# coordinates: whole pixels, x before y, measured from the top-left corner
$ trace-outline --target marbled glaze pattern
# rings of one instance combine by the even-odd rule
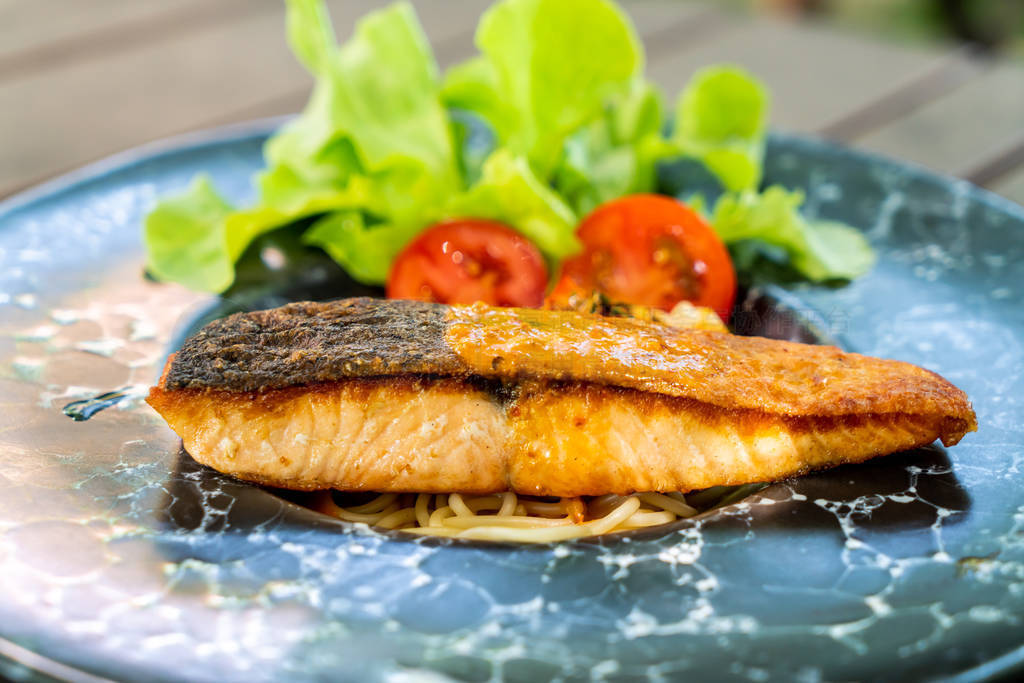
[[[469,680],[671,679],[679,675],[740,681],[899,678],[965,673],[966,679],[1017,666],[1024,657],[1024,313],[1024,210],[962,183],[806,140],[774,138],[766,172],[769,180],[807,189],[811,213],[863,226],[880,252],[880,263],[870,275],[844,288],[796,286],[789,293],[850,350],[916,362],[941,373],[969,392],[979,416],[980,430],[948,452],[934,447],[769,487],[757,496],[669,531],[541,547],[414,542],[347,526],[195,465],[160,419],[137,399],[76,424],[59,413],[71,399],[127,385],[138,395],[155,377],[171,342],[214,301],[141,278],[138,221],[156,195],[183,186],[196,170],[207,170],[232,199],[244,199],[248,177],[259,165],[260,134],[238,133],[148,156],[0,206],[0,638],[95,674],[126,678],[402,680],[413,673]]]

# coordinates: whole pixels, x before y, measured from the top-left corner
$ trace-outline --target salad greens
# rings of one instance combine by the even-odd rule
[[[735,68],[718,66],[706,68],[696,73],[681,94],[676,108],[672,140],[683,154],[700,160],[719,178],[726,189],[737,192],[756,189],[760,182],[769,107],[769,97],[763,86],[750,76]]]
[[[627,92],[608,99],[596,118],[566,139],[563,156],[552,180],[554,186],[571,204],[581,218],[603,202],[632,193],[652,191],[656,184],[656,168],[659,160],[675,155],[674,148],[663,138],[663,106],[661,94],[654,85],[636,78]]]
[[[754,241],[770,249],[781,250],[789,257],[790,265],[809,279],[817,281],[839,278],[851,279],[865,272],[873,264],[873,252],[862,234],[842,224],[829,221],[810,222],[800,214],[798,209],[804,198],[801,191],[790,192],[779,186],[771,186],[761,194],[748,189],[736,195],[725,194],[717,203],[711,217],[711,222],[722,239],[729,244]]]
[[[158,279],[177,282],[195,290],[208,291],[223,291],[234,281],[233,263],[238,254],[233,254],[228,246],[225,222],[231,211],[230,205],[218,195],[207,177],[199,175],[182,195],[162,200],[146,218],[144,236],[147,252],[149,272]]]
[[[484,163],[480,180],[466,191],[453,197],[445,209],[451,216],[469,216],[502,221],[512,226],[529,239],[546,255],[559,259],[566,257],[577,251],[578,245],[573,233],[576,221],[575,214],[554,191],[538,179],[527,160],[506,149],[500,149],[490,155]]]
[[[383,284],[397,252],[423,229],[444,218],[473,217],[503,221],[529,238],[552,264],[578,250],[574,229],[580,218],[600,203],[630,193],[656,191],[660,166],[682,158],[701,166],[720,183],[723,192],[707,216],[726,244],[758,245],[811,280],[858,277],[872,265],[873,253],[860,233],[839,223],[808,221],[798,212],[803,195],[774,186],[759,192],[769,106],[767,90],[749,74],[734,66],[714,66],[698,72],[679,96],[669,116],[660,90],[644,78],[644,51],[626,15],[609,0],[501,0],[482,15],[475,39],[481,54],[440,73],[411,5],[403,1],[363,17],[348,41],[338,46],[323,0],[288,0],[288,38],[295,55],[317,80],[306,110],[266,141],[266,169],[256,177],[256,202],[245,208],[231,207],[202,176],[182,194],[162,200],[146,218],[144,232],[148,270],[156,277],[210,293],[224,291],[234,280],[234,266],[248,245],[262,233],[303,220],[303,243],[321,247],[356,279],[367,284]],[[684,189],[682,196],[702,205],[701,194]]]
[[[479,111],[493,126],[500,143],[515,154],[523,154],[541,177],[548,177],[560,159],[565,139],[597,115],[609,97],[627,91],[631,81],[641,75],[643,67],[642,47],[629,22],[613,4],[599,0],[508,0],[496,4],[482,16],[475,38],[482,55],[453,70],[446,85],[445,102],[450,106]]]

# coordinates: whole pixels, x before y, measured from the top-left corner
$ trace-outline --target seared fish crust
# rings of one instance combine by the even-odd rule
[[[977,425],[965,394],[936,374],[909,364],[844,353],[834,349],[567,312],[447,306],[414,302],[355,299],[331,303],[299,303],[268,311],[235,315],[207,326],[169,360],[159,386],[153,388],[147,401],[163,415],[195,459],[239,478],[286,488],[481,493],[511,490],[524,494],[570,496],[641,491],[679,491],[776,479],[924,445],[938,438],[950,446]]]
[[[432,374],[443,376],[469,376],[472,372],[444,342],[447,307],[431,303],[358,298],[326,303],[300,302],[269,310],[233,315],[210,323],[187,341],[168,366],[165,381],[166,389],[199,388],[216,388],[234,391],[257,391],[361,377]]]

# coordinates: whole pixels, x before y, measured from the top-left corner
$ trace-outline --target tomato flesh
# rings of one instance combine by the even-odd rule
[[[715,310],[724,320],[728,319],[735,299],[736,277],[727,249],[711,228],[694,210],[674,199],[660,195],[631,195],[602,204],[585,218],[576,231],[584,250],[563,263],[560,279],[549,298],[559,301],[572,294],[586,294],[598,290],[614,301],[669,310],[682,299]]]
[[[435,224],[419,235],[402,250],[392,267],[386,289],[388,298],[424,300],[450,304],[468,304],[480,301],[491,305],[531,307],[541,304],[547,283],[547,272],[542,256],[532,243],[503,223],[480,219],[458,219]]]

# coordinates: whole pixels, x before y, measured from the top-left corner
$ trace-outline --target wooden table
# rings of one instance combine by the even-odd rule
[[[150,140],[192,130],[301,110],[312,82],[286,48],[283,0],[0,0],[0,197],[77,166]],[[774,95],[773,125],[780,129],[818,135],[925,165],[937,171],[960,176],[1024,203],[1024,65],[974,56],[962,48],[910,48],[820,26],[730,13],[707,3],[660,0],[627,0],[626,5],[646,45],[649,75],[674,94],[698,66],[727,60],[745,65],[768,83]],[[472,31],[488,0],[415,0],[415,4],[442,67],[473,54]],[[380,3],[367,0],[330,0],[338,36],[347,36],[356,18]]]

